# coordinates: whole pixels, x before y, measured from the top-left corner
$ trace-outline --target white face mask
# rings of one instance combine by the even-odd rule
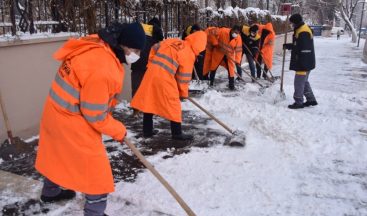
[[[236,33],[232,33],[232,37],[235,38],[239,35]]]
[[[140,59],[140,56],[133,52],[131,52],[130,55],[125,55],[125,57],[127,64],[131,64],[134,63]]]

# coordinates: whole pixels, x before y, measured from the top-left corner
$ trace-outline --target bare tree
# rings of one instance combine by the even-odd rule
[[[356,7],[359,2],[356,0],[339,0],[338,4],[338,8],[341,16],[350,30],[352,35],[352,42],[355,43],[357,42],[357,32],[353,21],[354,11]]]

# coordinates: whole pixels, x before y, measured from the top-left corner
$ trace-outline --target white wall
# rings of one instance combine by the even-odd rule
[[[54,78],[60,63],[52,58],[52,54],[67,40],[67,37],[58,37],[60,38],[35,39],[23,41],[7,42],[0,42],[0,90],[12,131],[14,136],[18,136],[25,138],[38,134],[39,122],[43,108],[44,102],[48,94],[51,83]],[[120,98],[128,99],[130,96],[130,72],[126,71],[126,80],[124,86],[124,93]],[[6,131],[2,114],[0,113],[0,144],[6,137]]]

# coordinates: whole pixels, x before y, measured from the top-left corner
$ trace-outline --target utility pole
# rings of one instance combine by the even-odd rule
[[[359,47],[360,40],[361,30],[363,22],[364,13],[365,9],[365,6],[366,0],[364,0],[363,3],[362,9],[362,13],[360,22],[359,35],[358,40],[357,47]]]
[[[267,0],[267,7],[266,7],[269,12],[269,0]]]

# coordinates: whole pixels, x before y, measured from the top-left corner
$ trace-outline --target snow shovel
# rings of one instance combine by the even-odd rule
[[[185,202],[172,187],[160,174],[145,158],[141,153],[135,146],[135,145],[130,142],[126,137],[123,142],[125,142],[127,145],[138,158],[144,165],[159,181],[169,192],[176,200],[184,210],[189,216],[196,216],[196,215]]]
[[[5,110],[5,106],[2,99],[1,95],[1,91],[0,93],[0,106],[1,108],[4,121],[7,132],[8,140],[9,144],[11,144],[14,139],[14,137],[13,137],[10,125],[7,114]]]
[[[280,90],[275,99],[274,100],[274,104],[279,103],[277,102],[283,101],[287,98],[286,97],[283,87],[284,79],[284,69],[285,65],[286,49],[283,49],[282,69],[281,73],[281,77]],[[287,37],[289,21],[289,14],[288,14],[286,19],[285,36],[284,40],[284,44],[287,43]]]
[[[260,63],[257,60],[252,54],[250,50],[247,45],[243,43],[243,44],[247,50],[248,51],[255,62],[261,69],[263,73],[265,73],[267,80],[271,82],[272,84],[275,80],[275,79],[270,70],[268,70],[269,74],[262,68]],[[259,54],[260,55],[262,55],[260,51]],[[270,77],[269,75],[270,73]]]
[[[261,94],[264,94],[266,88],[270,87],[269,86],[265,86],[263,85],[254,78],[251,74],[252,73],[250,73],[244,69],[245,68],[240,67],[242,71],[248,75],[252,80],[260,86],[259,92],[260,90]],[[233,58],[231,57],[226,54],[226,57],[230,60],[236,64]],[[236,72],[235,73],[242,81],[246,81]]]
[[[24,141],[18,137],[14,137],[12,133],[8,117],[7,112],[6,112],[4,103],[1,96],[1,91],[0,94],[0,108],[1,108],[4,121],[6,130],[7,130],[8,142],[8,146],[5,141],[3,146],[4,148],[9,150],[13,156],[20,154],[24,154],[23,153],[32,151],[32,146]],[[2,145],[1,142],[0,145]],[[14,147],[15,145],[15,149]]]
[[[228,127],[228,126],[218,119],[208,111],[199,104],[194,100],[192,98],[188,97],[187,99],[197,107],[220,125],[226,130],[230,133],[232,134],[231,141],[230,139],[229,145],[232,146],[244,147],[246,138],[244,132],[236,130],[236,131],[233,130]]]
[[[189,89],[189,92],[196,94],[200,94],[205,93],[205,86],[202,86],[203,83],[201,81],[196,70],[195,65],[193,68],[195,79],[196,82],[191,82],[189,86],[193,88]]]

